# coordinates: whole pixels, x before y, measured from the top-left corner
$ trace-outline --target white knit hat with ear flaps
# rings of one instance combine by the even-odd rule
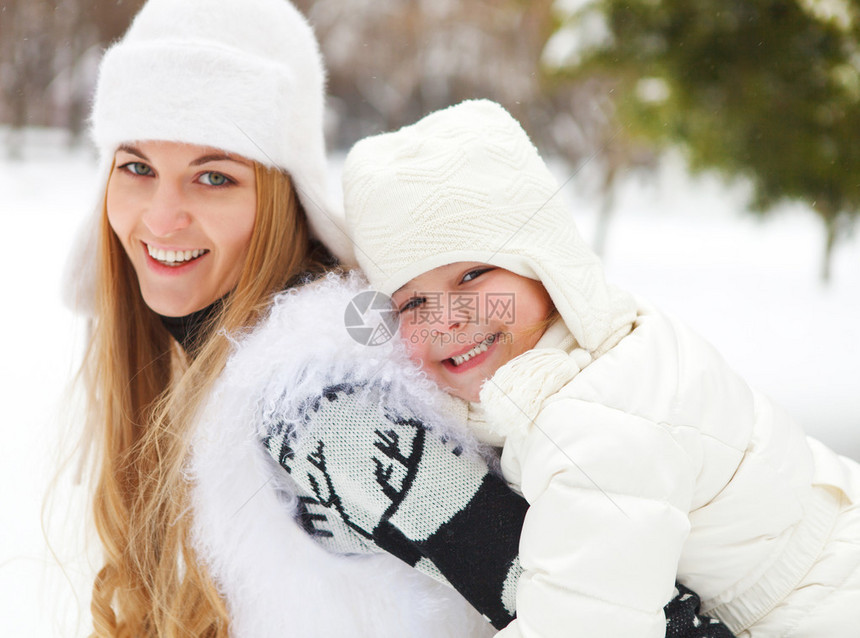
[[[327,170],[323,132],[325,73],[315,35],[306,20],[288,0],[149,0],[137,15],[125,35],[105,53],[101,63],[91,118],[91,134],[100,154],[105,186],[115,149],[122,143],[141,141],[171,141],[207,146],[233,153],[289,173],[314,233],[343,263],[355,263],[340,210],[331,203],[327,190]],[[90,237],[78,264],[85,278],[93,260]],[[94,236],[98,224],[86,231]]]
[[[633,297],[606,284],[601,263],[577,233],[571,214],[561,203],[557,183],[521,126],[497,103],[475,99],[441,110],[397,131],[366,138],[355,145],[346,158],[343,176],[346,217],[359,264],[375,288],[389,295],[415,277],[434,268],[460,261],[482,261],[543,282],[562,318],[580,346],[593,353],[602,351],[628,330],[636,314]]]

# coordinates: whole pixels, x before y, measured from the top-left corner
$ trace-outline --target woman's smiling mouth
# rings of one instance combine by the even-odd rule
[[[154,247],[144,242],[147,251],[150,257],[157,261],[164,266],[173,267],[186,263],[199,257],[209,252],[209,249],[177,250],[166,250]]]

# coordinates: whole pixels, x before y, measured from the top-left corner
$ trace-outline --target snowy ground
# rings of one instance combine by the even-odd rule
[[[741,189],[727,189],[714,178],[690,180],[675,162],[667,162],[663,171],[647,181],[629,179],[620,195],[605,257],[610,279],[680,316],[706,335],[750,382],[783,404],[814,434],[845,455],[860,457],[860,236],[838,246],[831,285],[823,288],[817,277],[823,234],[814,216],[799,207],[788,207],[762,223],[744,213]],[[81,497],[65,478],[55,492],[48,535],[66,562],[65,575],[47,552],[40,519],[42,499],[62,451],[70,445],[61,397],[81,344],[81,327],[59,301],[65,253],[90,201],[96,166],[88,152],[66,152],[55,133],[33,132],[22,162],[0,159],[0,218],[9,232],[0,260],[5,275],[2,329],[5,339],[0,400],[5,409],[4,443],[0,449],[0,494],[4,519],[0,529],[0,615],[4,637],[83,636],[86,626],[87,587],[92,577],[75,546],[80,527]],[[587,200],[581,178],[564,192],[576,207],[581,232],[590,238],[594,231],[596,206]]]

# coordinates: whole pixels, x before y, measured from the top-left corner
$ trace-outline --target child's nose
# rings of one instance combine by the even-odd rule
[[[465,326],[470,323],[474,323],[476,318],[475,312],[469,308],[462,307],[455,310],[456,311],[451,311],[446,318],[449,330],[457,329]]]
[[[460,319],[454,320],[446,317],[440,316],[429,322],[431,323],[430,328],[433,333],[440,334],[448,333],[458,329],[464,324]]]
[[[465,327],[469,322],[468,318],[459,316],[454,318],[448,317],[437,322],[433,327],[434,330],[439,333],[448,333],[459,330]]]

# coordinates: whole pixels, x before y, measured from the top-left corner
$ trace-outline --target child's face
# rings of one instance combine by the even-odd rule
[[[400,329],[412,356],[434,381],[454,395],[470,401],[477,401],[482,382],[492,376],[498,368],[535,345],[545,330],[545,321],[553,307],[549,295],[539,282],[500,268],[477,262],[459,262],[436,268],[413,279],[393,294],[394,303],[400,314]]]

